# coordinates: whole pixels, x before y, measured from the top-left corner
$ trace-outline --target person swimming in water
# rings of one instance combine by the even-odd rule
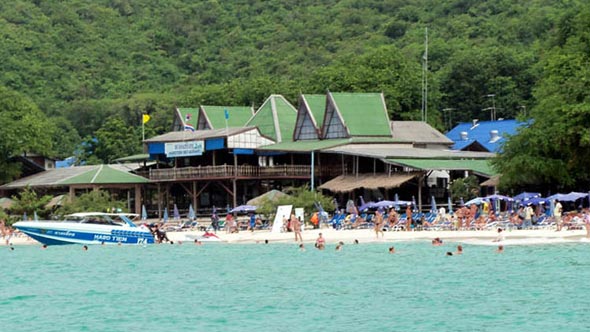
[[[389,251],[388,249],[389,254],[393,254],[395,253],[395,249],[394,246],[389,247]]]

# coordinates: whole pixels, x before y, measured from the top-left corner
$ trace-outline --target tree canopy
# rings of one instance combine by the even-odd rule
[[[327,91],[384,92],[392,119],[420,119],[421,69],[425,58],[425,33],[428,28],[429,122],[440,130],[471,119],[490,119],[489,106],[497,107],[497,117],[514,118],[526,109],[534,119],[531,129],[507,145],[507,156],[534,137],[541,139],[539,131],[554,119],[551,129],[568,148],[552,154],[544,150],[529,156],[547,156],[547,164],[533,159],[525,169],[536,174],[543,170],[536,178],[554,183],[566,170],[571,178],[563,180],[568,185],[578,180],[574,174],[587,157],[574,149],[587,143],[582,118],[586,117],[587,75],[588,5],[586,1],[533,0],[522,3],[516,1],[408,0],[242,1],[71,0],[63,1],[7,0],[0,3],[0,29],[4,44],[0,51],[0,94],[13,91],[33,109],[46,115],[50,122],[41,124],[50,144],[37,145],[24,141],[36,136],[27,135],[4,144],[61,158],[79,151],[81,141],[94,142],[85,162],[105,162],[127,152],[127,146],[115,147],[108,137],[97,138],[99,132],[109,131],[109,119],[116,118],[137,137],[129,151],[141,149],[137,128],[141,125],[141,114],[148,113],[153,118],[146,126],[147,136],[163,133],[171,128],[171,111],[176,107],[193,107],[203,104],[259,106],[271,94],[282,94],[295,104],[299,93],[323,93]],[[506,176],[506,184],[523,185],[531,182],[516,180],[520,175],[508,173],[520,165],[516,160],[496,163]],[[2,127],[0,137],[6,137],[27,125],[19,120]],[[1,147],[0,165],[6,165],[14,150],[9,147]],[[15,168],[1,167],[5,181]]]

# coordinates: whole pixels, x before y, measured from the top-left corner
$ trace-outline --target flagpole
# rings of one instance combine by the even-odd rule
[[[143,114],[142,117],[142,121],[141,119],[142,123],[142,143],[145,139],[145,130],[144,132],[145,123],[143,118]]]

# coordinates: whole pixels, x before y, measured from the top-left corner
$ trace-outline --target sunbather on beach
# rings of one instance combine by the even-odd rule
[[[388,217],[388,221],[390,228],[392,228],[397,225],[397,224],[399,220],[399,215],[393,208],[389,210]]]
[[[406,231],[410,231],[411,230],[412,218],[412,208],[411,204],[408,204],[406,210],[406,224],[405,228]]]
[[[374,229],[377,239],[379,236],[379,234],[380,232],[383,238],[384,236],[383,228],[384,224],[383,213],[380,211],[376,211],[375,216],[375,225]]]

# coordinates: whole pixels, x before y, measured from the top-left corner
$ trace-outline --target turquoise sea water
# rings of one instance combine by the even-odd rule
[[[463,256],[445,257],[445,251],[454,251],[454,244],[436,247],[424,242],[395,242],[397,254],[389,255],[386,250],[392,243],[345,245],[342,252],[336,252],[332,244],[324,251],[317,251],[309,245],[306,252],[299,252],[295,244],[246,244],[242,245],[206,244],[200,247],[191,244],[138,247],[92,246],[86,252],[79,246],[50,247],[44,251],[37,246],[18,246],[13,252],[1,246],[2,284],[0,291],[0,331],[361,331],[582,331],[590,329],[590,244],[511,246],[502,254],[494,254],[495,246],[466,246]]]

